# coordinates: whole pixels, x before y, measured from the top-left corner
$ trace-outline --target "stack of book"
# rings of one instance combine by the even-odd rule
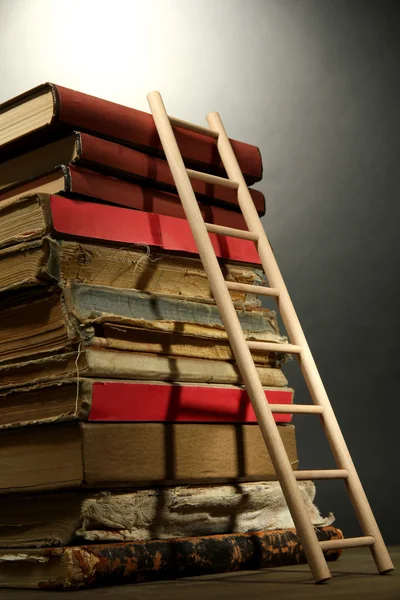
[[[151,115],[47,83],[0,106],[0,586],[64,588],[163,578],[296,563],[305,559],[241,379],[169,171]],[[209,234],[227,281],[265,285],[258,256],[252,242]],[[193,184],[205,221],[246,230],[234,190],[195,180]],[[258,295],[230,292],[247,339],[282,343],[274,312],[262,307]],[[187,166],[217,175],[225,175],[213,140],[176,128],[176,137]],[[268,402],[290,404],[294,396],[281,369],[285,357],[281,353],[253,353]],[[262,163],[257,147],[232,140],[233,148],[249,186],[262,178]],[[315,489],[311,482],[301,483],[302,493],[321,540],[342,537],[313,505]],[[274,415],[293,469],[298,467],[295,433],[290,414]],[[250,189],[258,214],[266,212],[263,193]]]

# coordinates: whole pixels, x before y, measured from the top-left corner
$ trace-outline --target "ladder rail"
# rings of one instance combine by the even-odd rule
[[[255,412],[266,445],[283,491],[299,536],[302,542],[308,563],[316,581],[325,581],[331,576],[299,489],[297,482],[271,411],[265,400],[265,395],[256,368],[246,341],[205,225],[173,132],[172,127],[159,92],[152,92],[147,97],[168,163],[205,270],[207,274],[212,292],[219,309],[223,323],[228,335],[232,349]],[[237,180],[239,184],[238,192],[242,188],[241,180]]]
[[[375,539],[374,543],[370,548],[379,572],[386,573],[394,568],[388,552],[345,441],[305,336],[290,297],[269,241],[255,207],[220,117],[218,113],[213,112],[206,116],[211,129],[219,133],[216,143],[223,163],[229,178],[239,183],[238,194],[238,202],[249,230],[258,234],[257,249],[270,286],[280,291],[276,301],[284,324],[292,344],[301,346],[302,350],[298,357],[301,369],[313,402],[323,407],[324,411],[320,418],[327,438],[338,467],[347,471],[349,475],[345,482],[354,509],[364,534]]]

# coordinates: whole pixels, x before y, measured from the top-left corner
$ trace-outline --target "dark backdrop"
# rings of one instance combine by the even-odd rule
[[[400,2],[344,0],[274,1],[277,22],[287,26],[287,34],[275,39],[274,54],[281,67],[276,80],[265,82],[266,93],[274,100],[269,113],[274,117],[263,122],[259,142],[263,154],[265,170],[262,188],[267,197],[267,214],[263,220],[299,316],[373,509],[387,543],[400,543],[400,530],[397,516],[399,456],[398,430],[400,426],[398,385],[399,365],[399,239],[400,77]],[[334,464],[317,417],[302,416],[296,418],[301,468],[323,468]],[[333,510],[346,536],[358,535],[360,531],[341,481],[317,483],[317,503],[322,511]],[[297,363],[293,362],[285,370],[298,402],[305,401],[307,393]]]

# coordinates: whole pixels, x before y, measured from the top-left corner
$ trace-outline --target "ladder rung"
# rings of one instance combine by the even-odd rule
[[[187,173],[190,178],[196,179],[215,185],[219,185],[234,189],[238,189],[239,185],[238,182],[229,179],[225,177],[220,177],[216,176],[206,173],[190,169],[186,169]]]
[[[198,133],[202,135],[216,139],[220,135],[217,131],[204,127],[192,123],[184,120],[179,119],[169,116],[169,119],[172,126],[178,127]]]
[[[247,231],[213,224],[205,223],[207,231],[210,233],[214,233],[222,235],[244,239],[254,241],[258,241],[258,234]]]
[[[322,414],[324,411],[324,407],[316,405],[303,405],[295,404],[287,405],[273,404],[269,404],[270,409],[273,413],[282,414]],[[268,397],[268,391],[267,394]]]
[[[255,341],[247,341],[247,344],[250,350],[269,351],[276,352],[280,352],[292,354],[297,354],[301,353],[302,347],[297,345],[282,343],[265,342]]]
[[[234,282],[226,281],[227,286],[229,290],[236,291],[242,291],[248,293],[253,293],[259,295],[263,295],[270,296],[279,297],[279,290],[275,288],[246,284]]]
[[[347,479],[349,475],[348,471],[343,469],[332,469],[330,470],[303,470],[295,471],[294,473],[297,480],[317,480],[340,479]]]
[[[319,542],[321,547],[324,551],[328,550],[349,548],[358,547],[372,546],[375,542],[375,538],[371,536],[365,536],[361,537],[349,538],[334,540],[328,540]]]
[[[206,117],[210,129],[168,116],[160,94],[152,91],[148,97],[156,128],[189,225],[221,314],[222,320],[240,370],[245,376],[246,388],[260,417],[259,425],[268,448],[296,528],[302,541],[305,554],[316,582],[323,582],[330,578],[330,572],[323,555],[323,551],[344,548],[371,546],[372,553],[379,572],[383,574],[392,570],[393,565],[377,525],[328,398],[281,274],[235,154],[218,113],[211,113]],[[318,412],[324,408],[326,433],[341,468],[335,472],[347,470],[348,491],[364,533],[365,537],[319,542],[302,497],[300,489],[282,442],[276,432],[276,425],[269,411],[265,411],[265,395],[254,364],[247,349],[299,354],[304,379],[316,403],[313,407],[298,407],[294,410],[287,405],[290,412]],[[243,333],[217,257],[206,231],[255,241],[263,269],[274,287],[280,290],[280,311],[283,322],[290,334],[290,343],[274,343],[250,341],[243,347]],[[239,184],[236,194],[249,232],[208,224],[203,228],[203,220],[193,188],[174,134],[173,126],[195,132],[191,135],[201,141],[201,134],[216,141],[216,149],[224,166],[226,177]],[[319,471],[300,471],[298,477],[314,475]]]

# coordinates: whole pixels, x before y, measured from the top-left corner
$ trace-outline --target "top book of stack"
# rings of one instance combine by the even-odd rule
[[[151,114],[123,106],[50,83],[46,83],[0,105],[0,163],[66,136],[76,130],[91,134],[157,156],[163,155],[159,138]],[[182,155],[187,166],[217,175],[226,174],[213,139],[176,127],[175,134]],[[250,185],[262,179],[262,161],[258,147],[234,140],[230,141],[246,181]]]

